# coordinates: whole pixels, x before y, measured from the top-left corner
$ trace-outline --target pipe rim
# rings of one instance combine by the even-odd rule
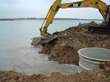
[[[98,59],[89,57],[82,54],[81,51],[85,49],[92,49],[97,47],[92,47],[94,48],[83,48],[79,50],[78,49],[78,54],[82,56],[83,57],[94,60],[103,61],[110,61],[110,60],[106,59],[107,60],[103,59]],[[102,49],[109,50],[109,49],[102,48],[98,48],[98,49]]]

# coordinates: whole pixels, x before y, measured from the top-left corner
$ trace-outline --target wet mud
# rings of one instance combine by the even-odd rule
[[[71,27],[63,31],[59,32],[56,32],[52,35],[58,35],[58,37],[52,41],[46,44],[44,44],[41,52],[49,55],[49,60],[53,60],[56,61],[61,64],[63,63],[68,64],[73,64],[78,65],[79,59],[78,50],[82,48],[95,47],[101,48],[105,48],[110,49],[110,35],[103,34],[99,34],[93,33],[88,32],[88,28],[91,24],[92,25],[98,26],[98,24],[92,22],[88,24],[81,24],[75,27]],[[77,73],[69,75],[63,75],[62,73],[58,72],[52,72],[50,76],[46,76],[43,74],[37,74],[39,75],[34,74],[29,76],[27,75],[23,75],[13,71],[0,71],[0,82],[110,82],[110,61],[103,63],[99,66],[101,67],[93,70],[85,71],[84,71],[80,73]]]
[[[91,34],[88,30],[89,26],[99,26],[99,24],[94,23],[96,22],[91,22],[88,24],[79,24],[79,25],[75,27],[71,27],[63,31],[59,32],[52,33],[54,34],[52,35],[57,35],[58,37],[52,41],[43,45],[42,53],[48,54],[49,56],[49,60],[54,60],[61,64],[64,63],[69,64],[73,64],[78,65],[79,59],[78,50],[82,48],[95,47],[101,48],[105,48],[110,49],[110,35],[108,34],[92,33]]]
[[[37,74],[39,75],[34,74],[29,76],[27,75],[23,75],[13,71],[8,71],[10,72],[4,71],[0,71],[0,82],[110,82],[110,62],[105,62],[107,63],[103,63],[102,66],[104,68],[99,68],[92,70],[88,71],[84,71],[80,73],[77,73],[69,75],[63,75],[62,73],[56,72],[52,72],[50,76],[46,76],[42,74]]]

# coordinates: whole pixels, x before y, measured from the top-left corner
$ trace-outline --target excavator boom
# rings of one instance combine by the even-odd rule
[[[38,39],[40,40],[35,43],[32,42],[32,46],[33,45],[41,43],[47,43],[51,41],[57,37],[57,36],[52,35],[47,32],[47,29],[50,23],[51,24],[53,21],[53,19],[56,14],[61,7],[61,9],[68,8],[85,8],[90,7],[97,8],[103,17],[104,18],[104,22],[107,24],[110,24],[110,15],[109,10],[110,10],[108,5],[105,4],[107,3],[105,3],[100,0],[86,0],[75,2],[67,3],[63,3],[62,5],[61,1],[63,0],[56,0],[52,5],[49,10],[42,25],[40,29],[40,32],[42,37]],[[34,42],[36,38],[34,38],[33,40]],[[109,22],[106,21],[109,20]]]

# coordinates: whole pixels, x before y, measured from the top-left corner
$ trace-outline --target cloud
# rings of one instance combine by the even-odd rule
[[[53,3],[56,0],[1,0],[0,3],[0,18],[10,18],[25,17],[45,17],[50,7]],[[90,17],[97,18],[102,18],[102,17],[98,11],[99,10],[92,8],[94,9],[89,8],[91,9],[85,9],[77,8],[79,9],[72,8],[74,9],[70,9],[66,8],[68,9],[59,9],[61,10],[57,13],[56,17],[64,17],[69,18],[67,17],[72,18],[70,17],[75,18],[92,18]],[[62,0],[62,3],[66,3],[79,1],[81,0]],[[103,0],[105,3],[110,4],[110,1],[108,0]],[[95,13],[97,14],[94,14]]]

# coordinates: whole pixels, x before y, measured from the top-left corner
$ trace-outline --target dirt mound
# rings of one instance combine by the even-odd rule
[[[109,62],[103,63],[101,63],[99,67],[101,68],[99,69],[104,69],[108,67],[110,67],[110,60]]]
[[[78,60],[79,62],[79,56],[75,54],[77,54],[74,49],[74,48],[68,45],[63,45],[65,46],[59,45],[55,45],[50,54],[49,59],[53,59],[57,61],[59,62],[57,63],[65,63],[69,64],[72,63],[77,64]]]
[[[92,22],[88,24],[80,24],[76,27],[71,27],[63,31],[59,32],[55,32],[54,35],[58,35],[58,38],[48,43],[43,45],[42,53],[50,54],[49,55],[49,59],[52,60],[58,61],[60,63],[74,64],[78,65],[79,57],[78,53],[77,52],[79,49],[87,47],[95,47],[106,48],[110,49],[110,37],[109,35],[99,34],[92,34],[88,32],[88,27],[91,25],[99,26],[96,23]],[[8,71],[10,72],[4,71],[0,71],[0,82],[110,82],[110,62],[105,62],[107,63],[102,63],[99,68],[93,70],[81,72],[82,73],[77,73],[70,75],[64,75],[58,72],[53,72],[50,76],[46,76],[42,74],[37,74],[39,75],[34,74],[29,76],[27,75],[23,75],[13,71]]]
[[[42,74],[37,74],[39,75],[34,74],[29,76],[20,74],[16,72],[12,71],[7,72],[5,71],[0,71],[0,82],[110,82],[110,62],[106,62],[108,63],[103,63],[103,66],[106,66],[102,69],[98,68],[93,70],[81,72],[82,73],[77,73],[70,75],[64,75],[58,72],[54,72],[50,74],[52,75],[49,76],[46,76]]]
[[[48,43],[43,45],[43,49],[42,52],[48,54],[49,54],[49,60],[54,60],[59,62],[57,63],[61,63],[72,64],[78,65],[79,57],[78,53],[77,53],[79,49],[84,48],[90,47],[94,47],[105,48],[110,49],[110,35],[101,34],[97,34],[88,32],[89,25],[90,26],[99,26],[99,25],[93,22],[92,22],[88,24],[79,24],[79,25],[75,27],[71,27],[63,31],[59,32],[52,33],[54,34],[52,35],[56,35],[58,36],[57,39],[55,39],[52,41]]]
[[[46,76],[42,74],[37,74],[39,75],[34,74],[29,76],[20,74],[16,72],[12,71],[6,72],[8,71],[0,71],[0,82],[43,82],[44,79],[47,78]]]

